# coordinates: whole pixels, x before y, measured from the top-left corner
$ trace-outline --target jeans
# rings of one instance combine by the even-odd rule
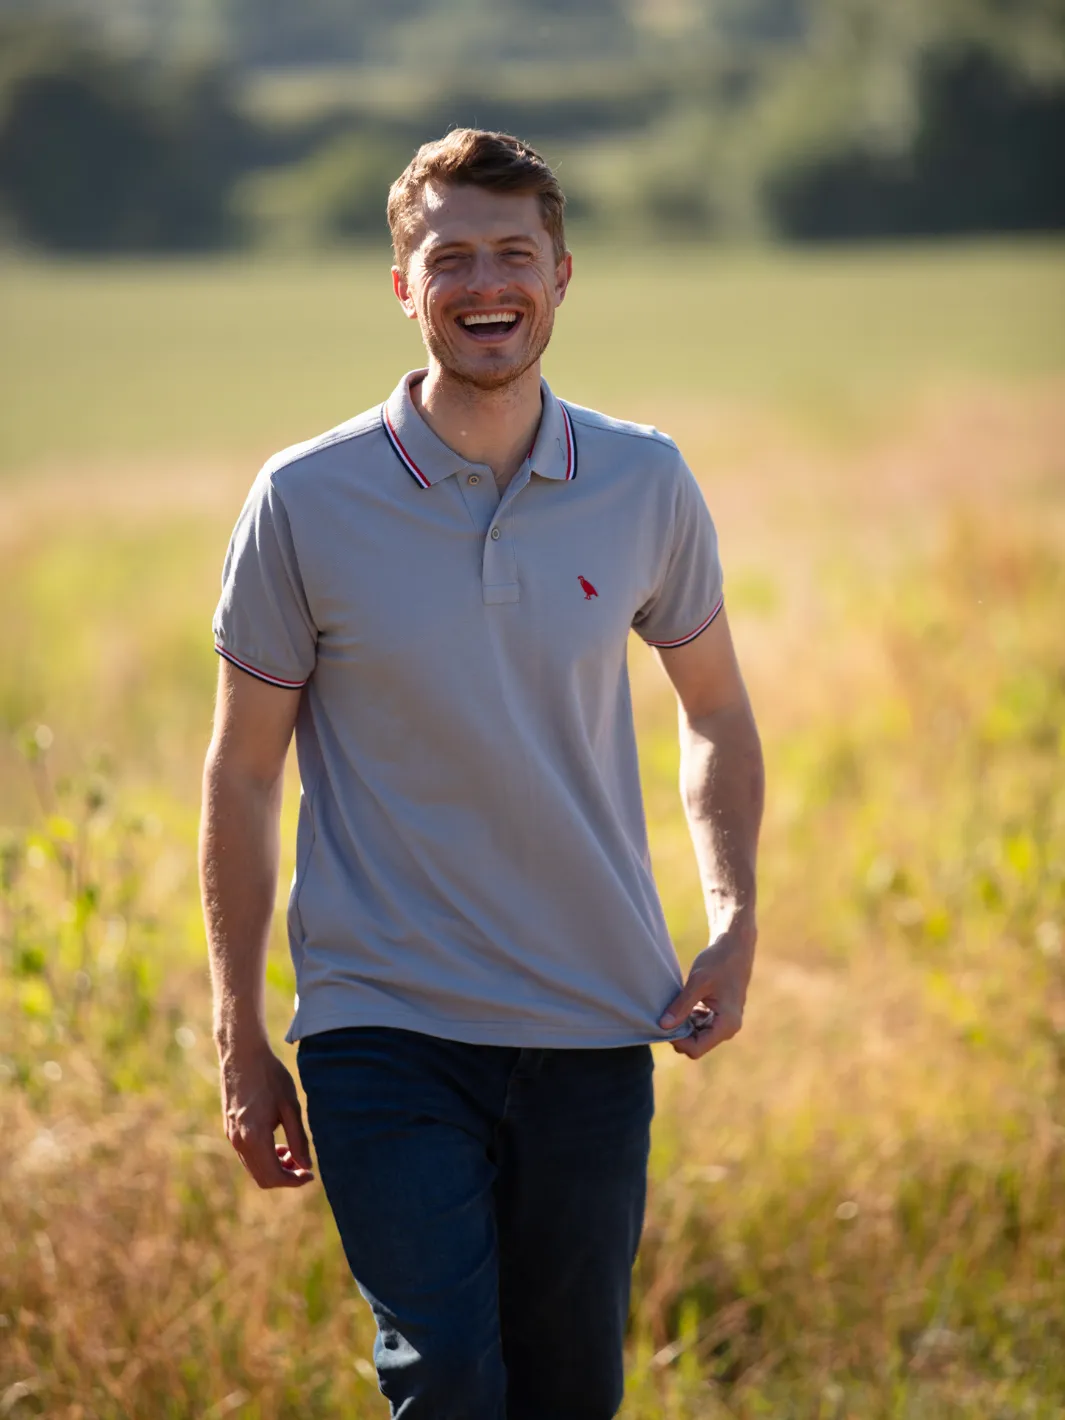
[[[319,1169],[352,1273],[378,1324],[374,1355],[381,1390],[402,1420],[609,1420],[621,1406],[624,1345],[632,1268],[642,1227],[653,1100],[651,1051],[647,1045],[604,1049],[535,1049],[472,1045],[393,1028],[361,1027],[326,1031],[301,1040],[297,1057]]]

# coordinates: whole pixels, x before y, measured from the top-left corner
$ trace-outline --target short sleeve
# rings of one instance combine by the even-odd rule
[[[678,453],[678,475],[675,487],[671,542],[661,562],[662,572],[657,586],[634,617],[633,627],[648,644],[660,648],[674,648],[693,640],[713,622],[723,606],[723,581],[716,530],[704,499],[693,475]]]
[[[265,472],[257,479],[235,526],[224,562],[221,595],[213,620],[216,651],[236,666],[266,682],[285,688],[300,688],[311,675],[316,662],[317,630],[308,606],[288,518],[281,497]]]

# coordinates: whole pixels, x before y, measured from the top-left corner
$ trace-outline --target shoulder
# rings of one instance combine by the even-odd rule
[[[677,446],[671,437],[651,425],[618,419],[601,412],[575,403],[569,400],[562,400],[574,423],[579,429],[615,439],[629,439],[652,442],[676,453]]]
[[[616,466],[618,460],[631,460],[642,467],[664,469],[677,467],[682,464],[681,453],[672,438],[653,426],[615,418],[601,412],[564,400],[564,404],[572,422],[583,461],[585,454],[594,461],[600,454]]]
[[[304,483],[317,474],[325,474],[339,463],[349,468],[352,457],[357,458],[364,451],[372,456],[377,437],[382,439],[381,406],[377,405],[309,439],[282,449],[269,458],[260,470],[256,482],[261,491],[282,494],[289,485]]]
[[[629,490],[646,508],[648,499],[664,511],[673,509],[684,496],[684,484],[692,477],[675,441],[654,426],[618,419],[588,408],[565,401],[574,432],[580,472],[608,480],[613,488]]]

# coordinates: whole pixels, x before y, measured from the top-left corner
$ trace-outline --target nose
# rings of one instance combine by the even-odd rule
[[[477,254],[469,272],[467,287],[471,294],[490,299],[500,296],[507,284],[507,277],[493,253],[482,251]]]

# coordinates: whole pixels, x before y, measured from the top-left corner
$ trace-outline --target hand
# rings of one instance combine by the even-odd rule
[[[250,1050],[229,1049],[221,1051],[221,1091],[225,1132],[246,1169],[262,1189],[301,1186],[314,1180],[309,1145],[304,1128],[299,1100],[290,1073],[265,1042]],[[273,1135],[280,1124],[287,1142],[277,1143]]]
[[[756,931],[752,923],[741,924],[736,922],[695,958],[685,985],[658,1022],[663,1029],[670,1029],[688,1016],[696,1029],[690,1036],[671,1042],[675,1051],[697,1060],[738,1033],[742,1026],[746,995],[752,970]]]

